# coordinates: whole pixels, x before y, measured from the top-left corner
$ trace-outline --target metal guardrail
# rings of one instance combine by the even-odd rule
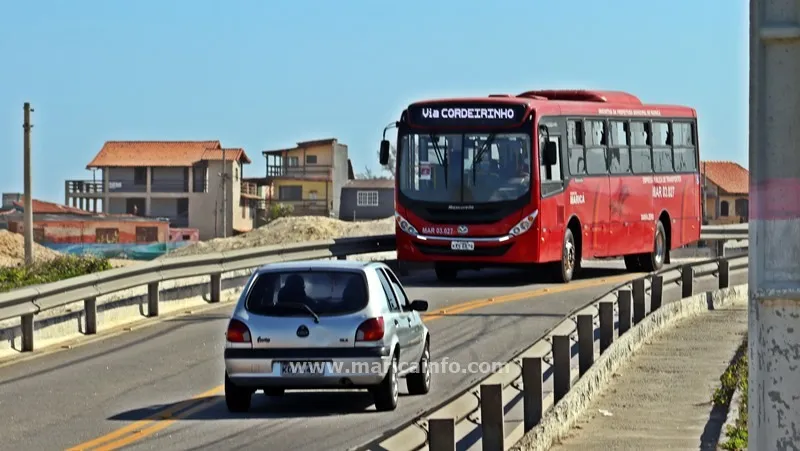
[[[618,285],[567,314],[564,319],[545,333],[542,338],[512,359],[501,369],[469,389],[451,398],[419,418],[414,419],[387,435],[363,447],[364,450],[402,451],[421,450],[435,451],[455,449],[461,435],[474,443],[477,431],[483,443],[483,449],[507,449],[540,423],[545,413],[567,394],[570,389],[593,364],[595,359],[595,345],[598,340],[601,355],[613,344],[615,331],[621,336],[661,307],[664,288],[671,284],[681,285],[682,298],[690,297],[694,294],[694,279],[711,275],[717,277],[719,289],[728,288],[730,271],[748,268],[748,254],[744,251],[735,256],[721,257],[688,263],[654,272]],[[516,426],[505,415],[521,400],[523,407],[523,420]],[[546,393],[544,388],[547,381],[552,381],[553,393]],[[578,357],[578,372],[573,367],[573,360]],[[650,309],[648,313],[646,300],[649,293]]]
[[[395,235],[377,235],[373,236],[321,241],[290,245],[280,245],[158,260],[124,268],[115,269],[36,286],[27,287],[0,294],[0,321],[17,317],[21,318],[22,339],[21,350],[27,352],[34,350],[34,316],[44,311],[83,301],[85,313],[85,334],[95,334],[97,330],[97,297],[141,286],[148,285],[148,316],[158,316],[159,298],[159,284],[166,281],[197,276],[210,276],[210,302],[219,302],[221,290],[221,275],[228,272],[254,268],[273,262],[337,257],[343,259],[347,256],[396,250]],[[704,226],[700,240],[720,240],[742,239],[741,226],[734,229],[729,226]],[[707,233],[714,234],[713,238],[703,237]]]
[[[22,288],[0,294],[0,320],[21,317],[22,340],[21,347],[22,352],[34,351],[34,315],[44,311],[83,301],[85,310],[86,334],[95,334],[97,330],[97,297],[141,286],[148,285],[148,316],[159,316],[159,284],[166,281],[199,276],[210,276],[210,302],[220,302],[222,273],[256,268],[269,263],[312,259],[335,258],[344,259],[349,255],[356,255],[392,251],[396,249],[395,235],[377,235],[373,236],[320,241],[290,245],[279,245],[157,260],[129,267],[114,269],[72,278],[56,282]]]

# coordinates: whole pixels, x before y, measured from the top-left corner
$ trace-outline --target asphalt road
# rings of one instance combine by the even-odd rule
[[[432,391],[426,396],[402,396],[396,412],[376,413],[366,392],[288,393],[283,399],[272,399],[256,393],[251,413],[234,415],[227,412],[221,390],[209,392],[222,384],[224,332],[231,304],[202,314],[172,318],[142,329],[0,369],[0,449],[16,450],[87,449],[220,449],[266,449],[339,450],[361,445],[449,398],[487,376],[488,372],[468,372],[469,362],[505,362],[533,342],[571,310],[632,275],[624,272],[619,262],[587,262],[581,278],[567,285],[532,282],[532,275],[510,271],[487,271],[464,273],[470,277],[448,287],[436,282],[430,273],[403,280],[413,299],[428,299],[432,311],[447,307],[455,313],[426,320],[431,330],[433,361],[448,359],[450,371],[434,375]],[[496,302],[458,307],[466,301],[494,297]],[[513,293],[527,293],[511,299]]]

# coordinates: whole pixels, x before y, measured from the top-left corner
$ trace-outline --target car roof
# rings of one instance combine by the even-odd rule
[[[303,260],[301,261],[270,263],[262,266],[257,269],[257,273],[262,273],[276,271],[299,270],[361,270],[373,266],[384,266],[381,262],[346,260]]]

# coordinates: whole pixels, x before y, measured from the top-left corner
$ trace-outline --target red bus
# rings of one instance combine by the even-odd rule
[[[644,104],[635,96],[624,92],[583,90],[537,90],[515,95],[491,95],[487,97],[428,100],[412,103],[402,113],[399,121],[385,127],[379,158],[382,166],[389,162],[390,144],[385,138],[387,129],[397,127],[396,182],[396,214],[397,254],[399,262],[432,262],[440,280],[454,280],[460,270],[499,266],[547,266],[558,281],[569,282],[580,269],[581,259],[623,257],[628,270],[651,272],[669,262],[669,250],[700,240],[701,204],[696,110],[685,106]]]

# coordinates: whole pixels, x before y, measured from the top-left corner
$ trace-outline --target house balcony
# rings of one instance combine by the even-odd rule
[[[67,197],[102,197],[102,193],[145,193],[147,190],[147,186],[144,182],[129,180],[109,180],[107,186],[103,181],[85,180],[67,180],[65,183],[65,190]],[[198,180],[194,185],[194,191],[191,190],[190,181],[177,179],[179,180],[153,180],[150,185],[150,193],[178,193],[201,192],[205,191],[205,183]]]
[[[290,166],[285,164],[277,165],[272,165],[268,164],[266,175],[267,179],[285,178],[288,179],[305,179],[326,181],[331,180],[333,167],[332,165],[314,165]]]
[[[65,192],[67,198],[79,197],[90,198],[97,198],[101,197],[104,190],[103,181],[87,180],[67,180],[65,183]]]
[[[242,196],[250,198],[260,199],[259,186],[255,183],[242,181],[240,185],[240,191]]]

